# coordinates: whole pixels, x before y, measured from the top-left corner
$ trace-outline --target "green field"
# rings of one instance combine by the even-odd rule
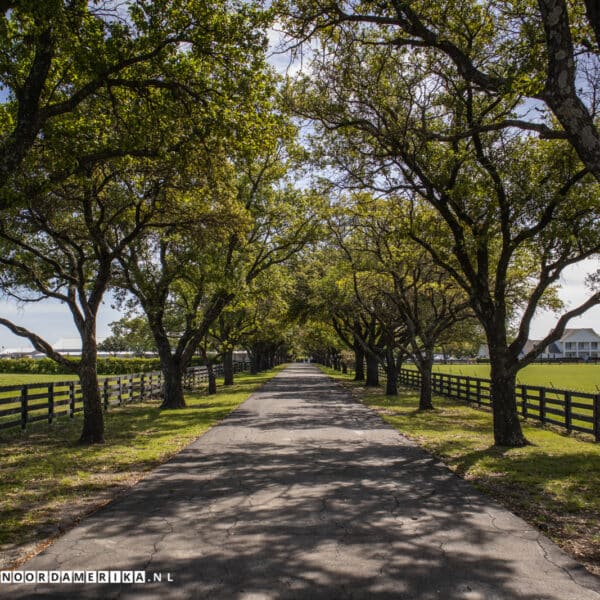
[[[0,373],[0,387],[7,386],[56,381],[69,381],[78,379],[77,375],[61,374],[30,374],[8,373]]]
[[[520,384],[533,385],[585,392],[594,393],[600,392],[600,364],[532,364],[520,371],[516,382]],[[451,374],[484,378],[488,379],[490,375],[490,364],[457,364],[453,365],[445,364],[438,364],[433,367],[435,372],[447,373]],[[406,368],[413,368],[411,364]]]
[[[594,395],[600,392],[600,365],[592,364],[533,364],[522,370],[517,379],[517,403],[523,416],[572,431],[588,434],[595,434],[595,420]],[[490,364],[461,364],[449,365],[439,364],[434,367],[435,372],[464,378],[470,377],[483,379],[480,385],[474,380],[445,378],[443,382],[438,382],[441,388],[434,388],[446,395],[463,400],[476,401],[481,392],[481,404],[489,407],[491,391],[489,382],[490,372]],[[416,368],[408,364],[408,368]]]

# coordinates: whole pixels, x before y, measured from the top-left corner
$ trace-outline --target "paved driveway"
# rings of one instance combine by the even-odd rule
[[[310,365],[290,366],[223,421],[119,499],[93,515],[21,568],[28,570],[144,571],[148,580],[160,573],[162,583],[97,585],[92,583],[43,586],[1,586],[0,597],[43,598],[335,599],[536,599],[577,600],[600,599],[600,581],[586,572],[537,531],[480,494],[394,430]]]

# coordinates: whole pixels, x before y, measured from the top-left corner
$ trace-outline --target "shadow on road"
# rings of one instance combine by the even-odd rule
[[[305,368],[300,382],[296,371],[282,374],[206,436],[164,465],[124,497],[104,508],[86,521],[69,544],[57,545],[24,568],[144,569],[148,572],[171,573],[175,582],[147,585],[43,589],[44,598],[237,598],[364,599],[557,599],[553,589],[556,578],[568,578],[560,568],[553,572],[545,542],[525,524],[491,503],[413,444],[400,445],[398,435],[375,414],[350,399],[344,391]],[[526,554],[515,542],[526,544]],[[526,562],[530,573],[519,570]]]

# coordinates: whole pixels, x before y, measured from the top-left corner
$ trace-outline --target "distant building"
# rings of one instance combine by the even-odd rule
[[[54,350],[66,356],[80,356],[82,351],[80,338],[61,338],[51,346]],[[7,358],[42,358],[46,355],[29,346],[17,348],[8,348],[0,350],[0,357]],[[99,344],[104,338],[101,337],[97,340]],[[109,355],[109,353],[97,353],[100,355]]]
[[[591,328],[573,328],[571,329],[566,329],[562,337],[558,340],[548,345],[539,356],[540,359],[577,359],[581,360],[596,359],[600,358],[600,336]],[[522,354],[526,354],[542,341],[540,340],[527,340]],[[479,350],[477,357],[486,359],[490,357],[487,345],[482,345]]]
[[[17,347],[7,348],[2,347],[0,350],[0,358],[16,358],[31,357],[37,353],[37,352],[33,347],[29,346],[25,346],[21,347]]]
[[[233,361],[236,362],[248,362],[249,360],[249,356],[247,351],[245,350],[234,350],[233,353]]]
[[[583,329],[567,329],[562,337],[556,344],[562,352],[563,357],[568,358],[579,358],[584,359],[600,357],[600,336],[592,328],[585,328]],[[552,352],[552,348],[547,348],[543,351],[547,354]]]
[[[52,345],[53,350],[57,351],[64,355],[69,356],[80,356],[82,352],[82,344],[80,338],[61,338]]]

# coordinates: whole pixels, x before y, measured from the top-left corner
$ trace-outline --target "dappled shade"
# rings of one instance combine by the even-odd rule
[[[240,598],[253,596],[276,598],[466,598],[471,597],[536,599],[545,598],[593,598],[596,594],[574,582],[590,578],[542,535],[480,494],[394,430],[309,365],[291,367],[202,438],[160,468],[121,499],[104,508],[24,567],[30,569],[135,569],[172,574],[175,583],[131,586],[53,588],[43,597],[125,597]]]

